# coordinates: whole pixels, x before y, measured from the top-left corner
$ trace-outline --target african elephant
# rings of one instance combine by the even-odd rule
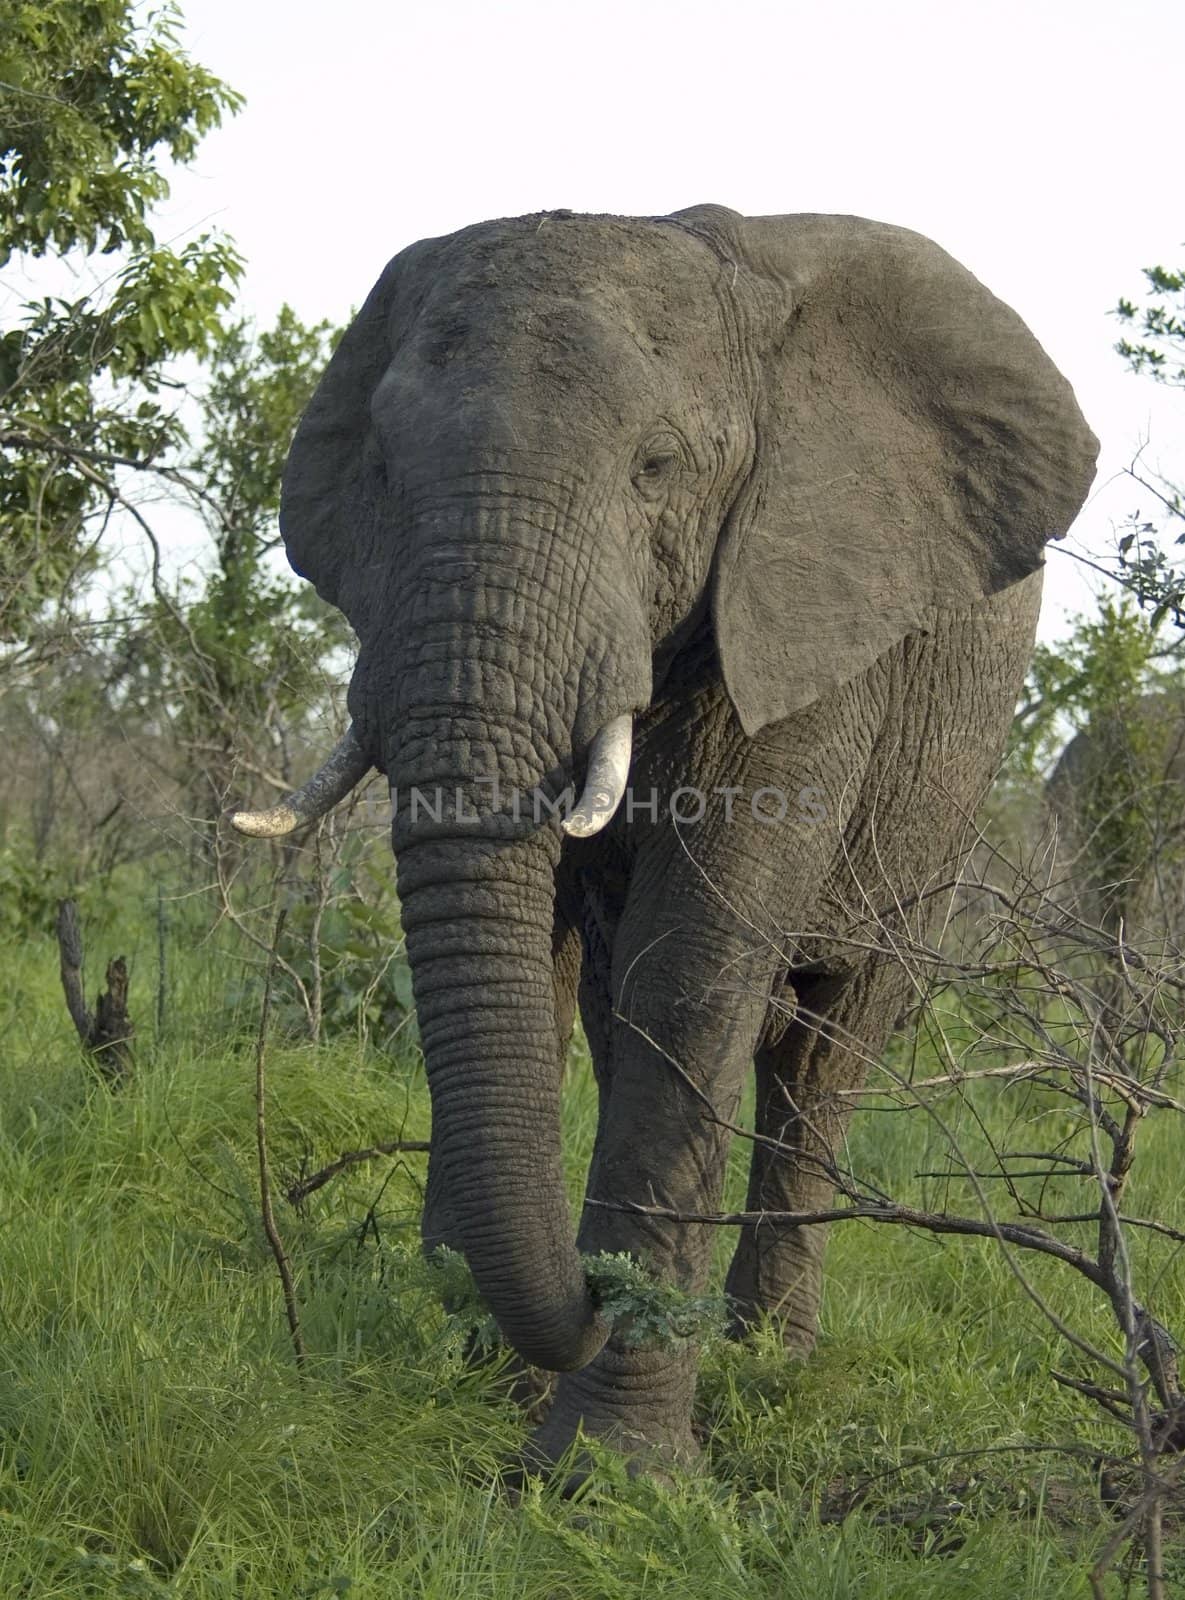
[[[1179,950],[1185,938],[1185,691],[1167,688],[1144,696],[1125,708],[1096,716],[1066,745],[1044,788],[1046,817],[1057,826],[1060,891],[1079,916],[1154,959],[1165,952],[1165,942]],[[1100,990],[1107,1003],[1122,1006],[1122,970]]]
[[[825,1206],[835,1183],[826,1155],[843,1125],[830,1093],[857,1081],[899,1012],[909,978],[865,934],[951,859],[1000,752],[1035,634],[1044,542],[1065,532],[1091,484],[1096,445],[1069,387],[1020,320],[943,251],[914,233],[854,217],[817,215],[749,218],[711,204],[652,219],[550,213],[481,224],[406,248],[390,262],[344,338],[299,426],[285,472],[281,526],[291,564],[348,617],[361,644],[348,695],[353,727],[318,777],[270,812],[239,815],[245,831],[278,833],[321,812],[374,765],[393,787],[392,841],[434,1117],[423,1238],[462,1251],[507,1340],[527,1361],[562,1374],[528,1459],[551,1463],[582,1428],[642,1457],[690,1454],[696,1352],[635,1347],[602,1319],[580,1253],[629,1252],[690,1290],[704,1283],[713,1230],[681,1219],[717,1205],[731,1124],[754,1063],[758,1103],[749,1206],[775,1212]],[[820,1295],[822,1232],[770,1222],[744,1231],[726,1282],[740,1331],[769,1312],[794,1351],[813,1343]],[[574,1239],[562,1180],[559,1109],[562,1059],[578,1003],[595,1065],[601,1107],[584,1208]],[[566,819],[555,808],[569,783],[584,792]]]

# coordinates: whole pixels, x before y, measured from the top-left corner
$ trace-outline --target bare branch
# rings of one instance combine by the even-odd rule
[[[310,1195],[323,1187],[341,1172],[356,1163],[367,1162],[388,1155],[410,1153],[426,1153],[430,1151],[430,1141],[406,1140],[394,1140],[363,1149],[342,1152],[337,1159],[312,1174],[291,1183],[286,1191],[286,1198],[292,1206],[297,1207]]]
[[[275,1221],[271,1198],[270,1166],[268,1157],[265,1110],[265,1063],[267,1032],[277,951],[286,919],[286,911],[282,909],[277,916],[261,1006],[255,1056],[256,1126],[261,1208],[264,1229],[280,1276],[287,1318],[297,1366],[303,1370],[307,1357],[301,1329],[299,1310],[291,1264]]]

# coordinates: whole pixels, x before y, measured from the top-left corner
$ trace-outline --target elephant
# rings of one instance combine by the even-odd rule
[[[1134,945],[1144,957],[1177,959],[1185,924],[1185,690],[1168,687],[1141,696],[1130,705],[1095,715],[1065,746],[1044,787],[1045,820],[1055,826],[1058,842],[1059,894],[1075,915],[1104,932],[1112,943]],[[1100,985],[1100,995],[1116,1017],[1123,1011],[1124,963],[1116,957]]]
[[[850,216],[753,216],[708,204],[648,219],[555,211],[479,224],[407,247],[390,262],[339,344],[297,429],[284,473],[280,525],[290,564],[347,617],[359,639],[345,738],[318,775],[272,810],[237,815],[242,831],[271,836],[312,820],[376,767],[392,788],[392,846],[433,1115],[422,1242],[462,1253],[507,1342],[525,1362],[557,1373],[551,1409],[525,1449],[528,1468],[549,1471],[583,1430],[643,1464],[691,1459],[697,1350],[636,1341],[604,1318],[586,1258],[625,1252],[661,1281],[702,1289],[714,1230],[695,1221],[719,1205],[726,1154],[750,1071],[757,1079],[748,1210],[772,1216],[743,1229],[725,1284],[736,1334],[771,1325],[795,1354],[816,1340],[824,1233],[776,1218],[829,1204],[848,1089],[882,1050],[911,980],[870,933],[960,855],[965,824],[995,770],[1035,636],[1045,542],[1065,533],[1092,482],[1097,445],[1066,382],[1021,320],[939,247],[909,230]],[[578,1006],[595,1070],[600,1113],[579,1229],[574,1232],[563,1180],[559,1114],[563,1063]]]

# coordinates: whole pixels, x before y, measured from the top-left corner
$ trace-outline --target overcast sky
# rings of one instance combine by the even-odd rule
[[[170,233],[214,225],[231,232],[246,256],[245,309],[265,321],[287,300],[306,319],[343,319],[361,301],[387,259],[409,242],[486,218],[554,208],[653,215],[708,200],[751,214],[815,211],[857,213],[928,233],[1020,312],[1071,380],[1103,447],[1096,490],[1074,532],[1080,550],[1105,552],[1116,524],[1150,499],[1121,474],[1145,438],[1149,461],[1185,478],[1185,397],[1129,375],[1112,348],[1120,330],[1108,313],[1121,294],[1139,294],[1142,266],[1185,262],[1185,188],[1181,180],[1180,64],[1185,58],[1185,5],[1179,0],[1044,0],[767,3],[763,0],[618,0],[380,3],[364,0],[184,0],[189,51],[247,96],[246,110],[202,144],[194,170],[179,176],[167,214]],[[1049,559],[1046,631],[1090,596],[1074,563],[1060,554]]]

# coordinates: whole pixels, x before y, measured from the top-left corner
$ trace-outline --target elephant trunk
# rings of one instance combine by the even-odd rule
[[[405,528],[409,551],[389,641],[373,641],[350,701],[355,716],[378,728],[382,763],[395,791],[392,835],[408,954],[432,1101],[433,1127],[424,1239],[459,1248],[508,1341],[531,1363],[554,1370],[575,1370],[592,1360],[608,1333],[591,1300],[578,1252],[564,1182],[560,1129],[561,1058],[558,1048],[552,948],[563,792],[586,783],[576,827],[590,833],[607,823],[620,801],[629,761],[629,711],[649,701],[650,651],[644,616],[623,600],[609,617],[610,581],[581,555],[591,542],[571,509],[545,515],[548,485],[526,499],[523,479],[474,475],[472,481],[411,495],[419,517]]]
[[[441,844],[428,839],[399,850],[399,888],[432,1105],[431,1196],[424,1243],[446,1243],[464,1253],[480,1291],[509,1342],[530,1363],[557,1371],[586,1366],[608,1334],[592,1303],[574,1238],[564,1183],[560,1135],[560,1062],[556,1041],[551,950],[556,842],[553,831],[540,838]]]

